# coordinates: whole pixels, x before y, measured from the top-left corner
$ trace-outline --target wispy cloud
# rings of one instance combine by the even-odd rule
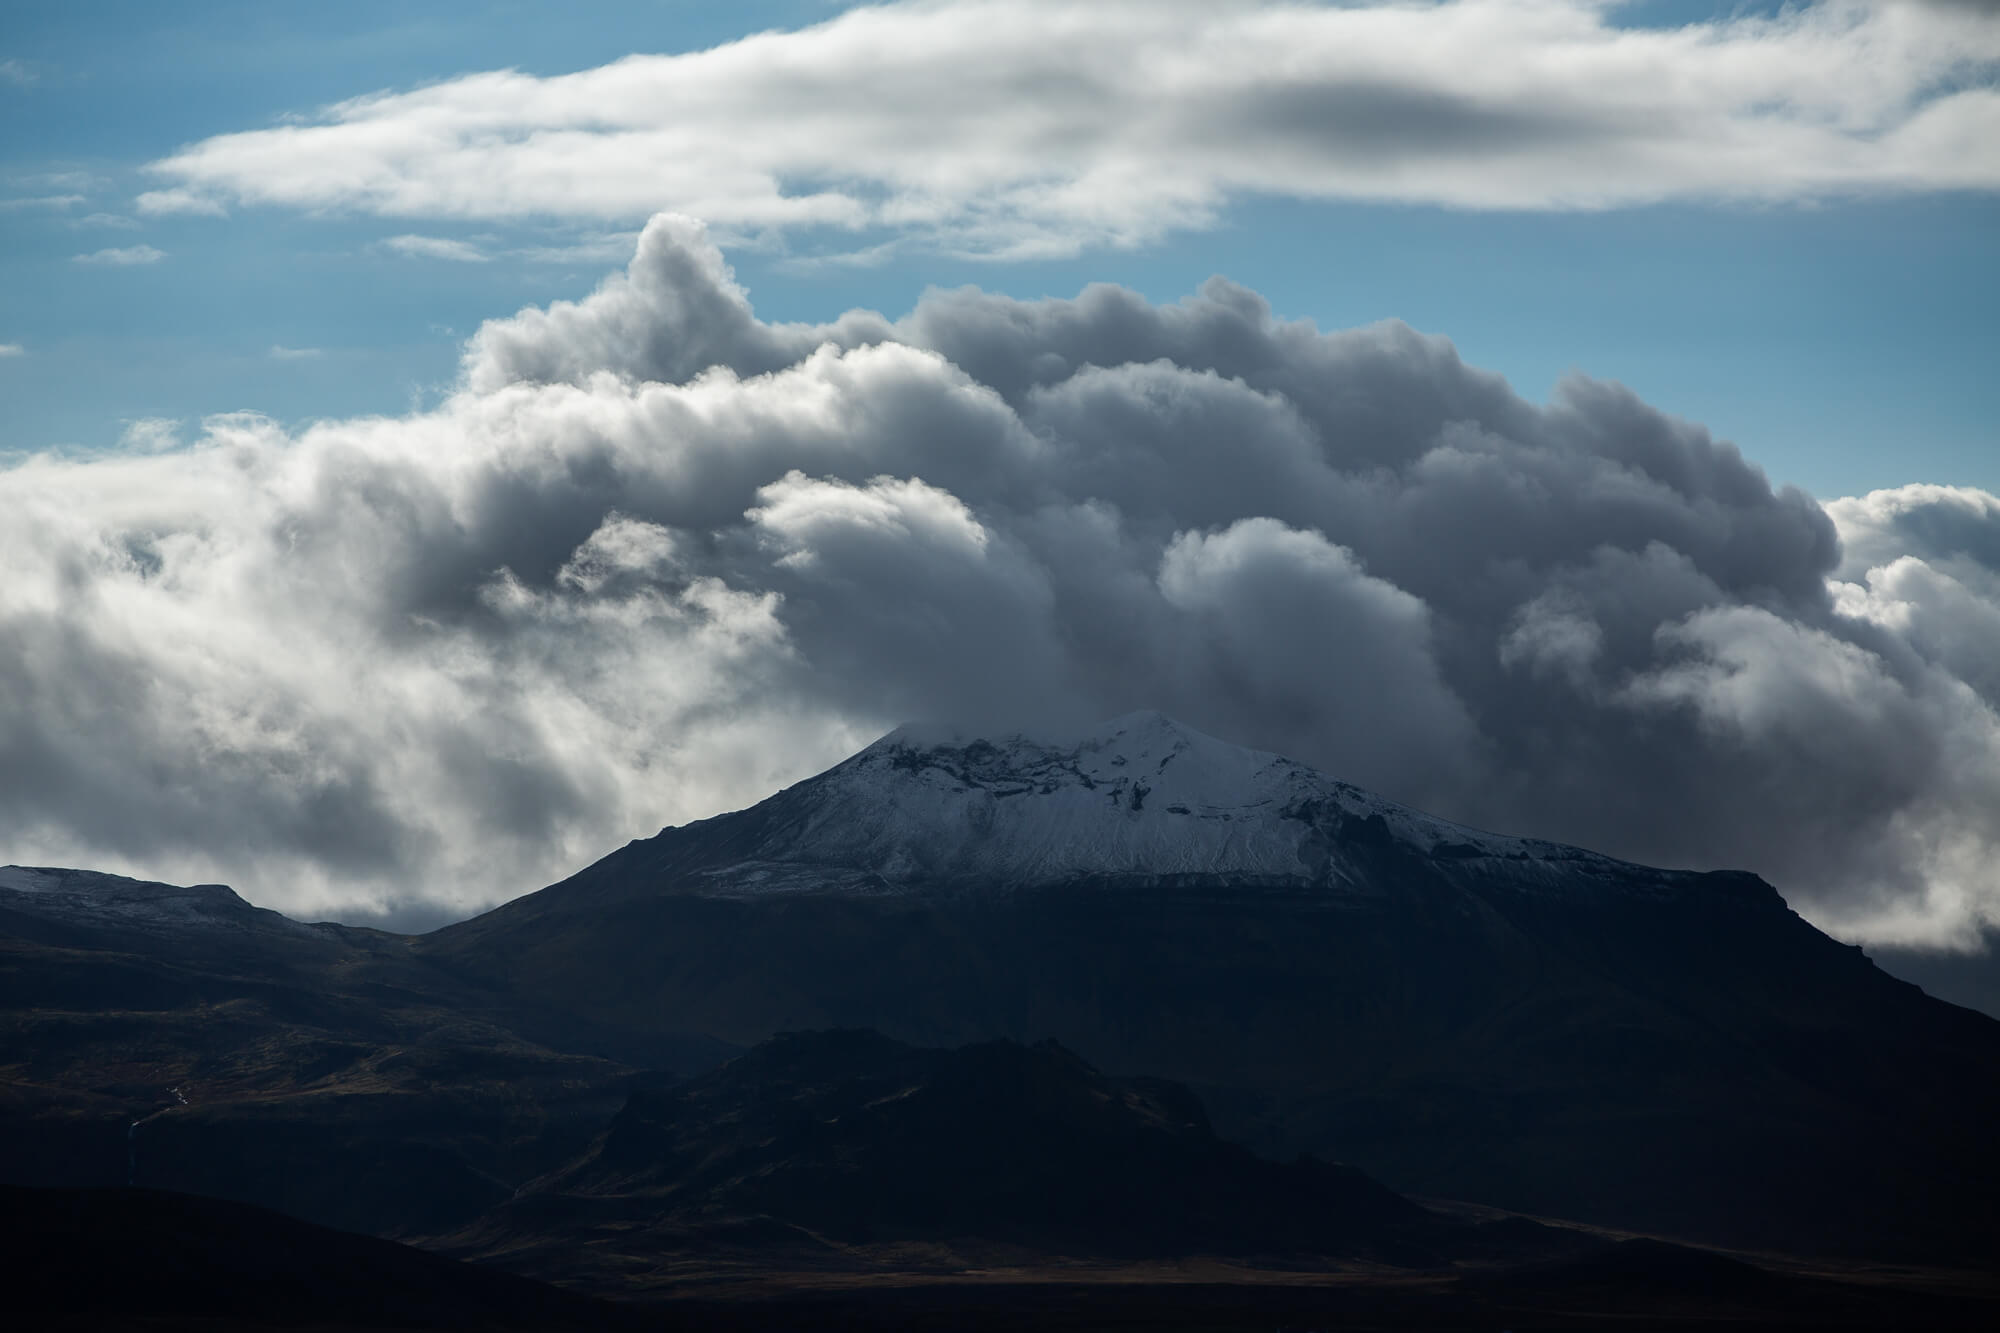
[[[47,191],[88,192],[104,188],[110,183],[106,178],[87,171],[75,170],[60,170],[34,173],[13,178],[13,183],[26,188]]]
[[[0,84],[10,85],[17,88],[31,87],[40,81],[39,73],[33,66],[19,59],[8,59],[0,62]]]
[[[73,256],[73,262],[89,265],[112,266],[133,266],[153,264],[164,258],[167,253],[149,245],[143,244],[129,247],[103,249],[95,252]]]
[[[52,195],[0,199],[0,211],[20,211],[41,209],[62,210],[87,202],[85,196],[77,194]]]
[[[268,350],[270,359],[281,361],[296,361],[316,359],[323,355],[323,349],[312,347],[298,348],[275,344]]]
[[[193,215],[219,217],[227,217],[227,211],[221,203],[211,196],[202,195],[186,189],[176,189],[143,192],[134,201],[137,211],[147,216]]]
[[[136,230],[140,225],[136,220],[126,216],[105,212],[99,212],[90,214],[77,220],[76,225],[100,227],[123,230]]]
[[[1770,202],[1885,192],[2000,188],[2000,16],[1990,7],[1835,0],[1669,28],[1618,27],[1605,0],[1456,0],[1343,4],[930,0],[859,8],[799,32],[762,34],[704,52],[631,58],[554,78],[503,70],[339,103],[301,122],[210,138],[151,165],[157,175],[203,198],[408,218],[633,221],[669,208],[739,232],[818,226],[888,228],[948,249],[1007,257],[1149,241],[1172,229],[1210,225],[1234,198],[1267,195],[1502,209],[1596,209],[1677,200]]]
[[[601,233],[577,239],[567,243],[513,248],[507,252],[509,257],[532,263],[559,264],[598,264],[620,262],[631,254],[639,234],[637,230]]]
[[[119,443],[121,449],[137,453],[162,453],[178,448],[182,442],[180,434],[181,423],[178,419],[151,417],[126,421]]]
[[[0,359],[19,357],[25,355],[25,347],[19,343],[0,343]]]
[[[902,240],[891,240],[858,250],[788,256],[776,262],[776,266],[781,272],[806,273],[833,268],[864,269],[882,267],[908,248]]]
[[[380,243],[383,247],[406,257],[436,259],[456,262],[479,263],[489,262],[491,256],[470,243],[455,239],[409,234],[389,237]]]

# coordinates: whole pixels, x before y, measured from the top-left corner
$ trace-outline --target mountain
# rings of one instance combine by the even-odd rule
[[[1216,1138],[1198,1101],[1181,1086],[1157,1080],[1107,1077],[1055,1043],[986,1042],[955,1049],[918,1049],[865,1030],[782,1034],[702,1077],[669,1086],[640,1086],[590,1149],[447,1242],[453,1251],[540,1276],[604,1289],[613,1273],[656,1270],[663,1256],[754,1250],[767,1265],[782,1255],[803,1266],[892,1255],[907,1263],[912,1246],[935,1246],[962,1267],[970,1255],[1154,1258],[1196,1255],[1285,1255],[1436,1267],[1455,1254],[1554,1256],[1590,1244],[1577,1234],[1517,1223],[1496,1228],[1451,1221],[1402,1198],[1353,1169],[1305,1159],[1281,1165]]]
[[[237,1199],[341,1228],[405,1236],[458,1226],[577,1152],[622,1104],[632,1071],[620,1062],[574,1051],[594,1037],[413,953],[409,938],[330,924],[307,925],[250,905],[223,886],[174,886],[80,871],[0,867],[0,1181],[38,1186],[144,1186]],[[730,1049],[653,1036],[646,1054],[706,1066]]]
[[[869,1028],[925,1048],[1053,1039],[1113,1078],[1156,1076],[1188,1085],[1222,1137],[1278,1159],[1344,1160],[1394,1190],[1701,1241],[1884,1257],[1993,1262],[2000,1240],[2000,1023],[1931,999],[1811,928],[1753,875],[1654,870],[1554,844],[1481,833],[1412,811],[1278,757],[1229,746],[1152,714],[1132,714],[1077,739],[977,738],[910,728],[757,806],[638,841],[558,885],[424,938],[292,921],[214,886],[176,887],[76,871],[0,868],[0,1179],[35,1185],[148,1185],[232,1198],[379,1235],[437,1235],[465,1227],[585,1151],[646,1067],[696,1075],[782,1031]]]
[[[329,923],[307,924],[249,904],[224,885],[175,886],[86,871],[8,866],[0,867],[0,912],[6,913],[12,932],[52,940],[122,939],[149,942],[170,938],[199,951],[211,952],[228,940],[254,940],[258,949],[281,954],[324,953],[328,944],[348,934],[350,929]]]
[[[1224,1136],[1271,1154],[1347,1160],[1396,1189],[1723,1243],[1992,1260],[2000,1232],[2000,1151],[1988,1129],[2000,1111],[2000,1022],[1933,1000],[1810,927],[1756,876],[1650,869],[1561,845],[1478,832],[1413,811],[1281,758],[1220,743],[1155,714],[1133,714],[1067,741],[905,730],[748,810],[662,831],[545,890],[416,941],[411,955],[617,1046],[668,1027],[747,1047],[783,1030],[866,1027],[924,1046],[1052,1038],[1112,1073],[1157,1075],[1190,1084]]]
[[[835,768],[746,811],[675,831],[700,837],[705,847],[692,890],[716,898],[759,898],[788,893],[900,896],[1003,892],[1095,881],[1149,885],[1176,879],[1227,878],[1233,883],[1365,897],[1384,891],[1369,876],[1368,839],[1386,839],[1435,859],[1510,863],[1521,879],[1555,891],[1578,886],[1572,871],[1617,872],[1619,862],[1559,844],[1490,835],[1416,812],[1280,757],[1223,743],[1150,711],[1116,719],[1073,744],[1018,737],[992,741],[921,727],[901,728]],[[657,854],[681,847],[663,836],[645,845]]]

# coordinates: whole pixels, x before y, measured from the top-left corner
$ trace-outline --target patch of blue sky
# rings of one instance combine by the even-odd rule
[[[840,9],[817,0],[757,0],[724,7],[682,0],[578,4],[462,3],[413,16],[408,5],[367,0],[334,6],[80,0],[60,6],[10,6],[0,26],[0,57],[22,73],[0,92],[0,343],[24,349],[0,361],[0,453],[113,445],[131,420],[251,409],[286,420],[402,409],[433,397],[455,371],[460,339],[485,317],[588,289],[609,265],[508,257],[477,268],[402,256],[381,244],[396,234],[465,232],[352,218],[304,217],[270,209],[239,210],[225,222],[205,217],[138,218],[132,199],[158,184],[141,167],[188,141],[277,121],[378,89],[411,87],[462,73],[509,66],[544,75],[591,67],[635,51],[696,51],[763,28],[803,26]],[[74,256],[144,244],[165,253],[151,265],[76,264]],[[574,233],[511,228],[509,248],[552,250],[575,244]],[[7,200],[83,195],[67,205],[7,205]],[[273,347],[318,355],[273,357]]]

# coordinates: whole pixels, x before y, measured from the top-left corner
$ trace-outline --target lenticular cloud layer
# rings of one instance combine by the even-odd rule
[[[2000,498],[1921,486],[1822,506],[1616,385],[1576,378],[1540,407],[1401,323],[1332,333],[1274,321],[1262,297],[1218,279],[1174,306],[1104,286],[1060,302],[941,292],[897,322],[863,311],[817,327],[761,324],[697,225],[665,216],[648,225],[631,266],[584,300],[489,323],[469,344],[460,391],[434,412],[283,430],[257,417],[216,417],[191,448],[141,457],[32,460],[0,476],[0,858],[228,882],[283,910],[423,924],[531,890],[635,835],[752,802],[911,718],[998,727],[1074,724],[1148,706],[1461,821],[1665,864],[1755,868],[1818,922],[1859,940],[1967,944],[2000,913]]]

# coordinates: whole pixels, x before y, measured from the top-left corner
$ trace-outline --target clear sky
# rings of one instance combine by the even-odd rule
[[[821,23],[841,7],[823,3],[380,4],[78,3],[8,6],[0,21],[0,290],[0,343],[21,350],[0,360],[0,450],[112,448],[132,422],[252,409],[286,421],[400,410],[437,397],[454,376],[461,339],[484,318],[584,291],[619,260],[646,209],[608,209],[597,217],[378,215],[350,198],[312,206],[229,201],[226,216],[139,213],[134,198],[170,182],[145,168],[202,139],[314,117],[333,102],[506,68],[544,76],[588,70],[631,53],[697,52],[757,30]],[[1504,373],[1519,393],[1538,400],[1570,369],[1612,379],[1736,442],[1774,477],[1825,498],[1917,481],[2000,486],[2000,200],[1990,189],[1863,188],[1771,199],[1688,197],[1581,210],[1302,198],[1234,189],[1205,218],[1131,242],[1084,234],[1072,253],[1009,259],[953,253],[949,242],[909,244],[867,266],[809,261],[894,239],[894,226],[809,227],[725,249],[763,316],[820,320],[857,305],[901,315],[927,285],[973,285],[1018,296],[1071,295],[1090,280],[1123,283],[1158,301],[1183,297],[1216,272],[1263,291],[1279,313],[1336,328],[1392,317],[1452,338],[1469,361]],[[1755,11],[1675,2],[1612,9],[1607,23],[1658,28]],[[414,233],[465,247],[412,253],[384,243]]]

